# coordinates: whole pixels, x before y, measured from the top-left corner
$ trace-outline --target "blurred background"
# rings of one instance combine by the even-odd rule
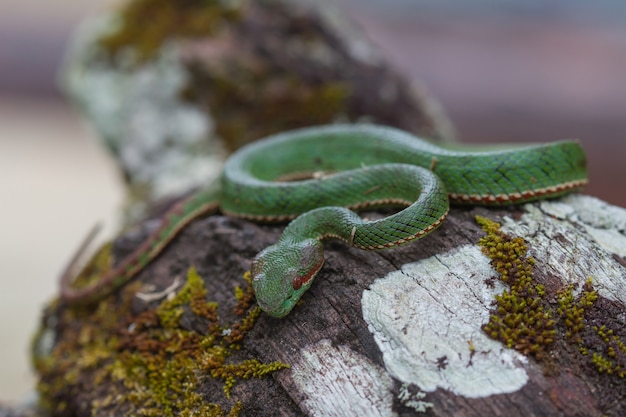
[[[379,0],[339,0],[398,69],[429,90],[442,103],[464,142],[534,142],[570,138],[580,138],[589,154],[591,183],[586,192],[618,205],[626,207],[626,194],[623,182],[626,172],[626,46],[626,2],[603,0]],[[0,402],[21,401],[34,385],[28,363],[28,345],[43,305],[55,295],[57,275],[88,229],[98,220],[112,226],[123,197],[120,178],[113,164],[59,90],[57,80],[66,45],[79,21],[113,4],[110,0],[55,0],[47,2],[0,0],[0,341]]]

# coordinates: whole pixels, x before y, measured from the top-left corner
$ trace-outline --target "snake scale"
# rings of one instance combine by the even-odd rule
[[[335,238],[359,248],[374,250],[389,248],[421,238],[438,227],[447,215],[450,204],[506,205],[560,196],[581,188],[587,181],[586,157],[580,145],[573,141],[567,141],[486,151],[481,150],[465,151],[444,149],[400,130],[376,125],[349,124],[311,127],[274,135],[250,144],[235,152],[226,162],[220,180],[177,204],[163,218],[161,226],[128,256],[91,286],[76,289],[72,285],[77,262],[86,244],[68,265],[61,278],[61,298],[68,303],[91,303],[125,284],[160,253],[180,230],[196,218],[218,211],[227,215],[262,222],[291,221],[277,243],[260,252],[252,262],[252,282],[260,308],[272,316],[282,317],[288,314],[311,284],[324,261],[322,240]],[[402,210],[378,220],[364,221],[352,211],[381,206],[403,206]]]

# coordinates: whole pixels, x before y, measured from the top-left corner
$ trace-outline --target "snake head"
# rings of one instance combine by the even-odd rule
[[[280,242],[261,251],[253,260],[251,270],[253,280],[252,285],[255,291],[257,301],[262,310],[272,316],[280,318],[286,316],[294,307],[306,290],[310,289],[313,279],[321,268],[324,262],[323,247],[322,243],[316,239],[308,239],[298,242]]]

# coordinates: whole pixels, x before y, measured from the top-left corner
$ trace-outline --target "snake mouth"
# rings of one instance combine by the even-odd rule
[[[308,283],[319,271],[323,265],[324,261],[323,256],[320,261],[312,268],[308,274],[301,276],[296,277],[292,282],[292,286],[294,290],[299,290],[304,285]]]

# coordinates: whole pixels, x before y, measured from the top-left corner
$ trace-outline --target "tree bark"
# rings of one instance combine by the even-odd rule
[[[241,348],[232,358],[239,360],[254,358],[266,364],[276,360],[291,366],[261,379],[237,380],[228,399],[224,394],[222,383],[206,375],[196,390],[208,401],[228,410],[238,401],[242,416],[488,416],[622,416],[626,414],[626,387],[624,375],[626,351],[620,351],[626,338],[626,211],[587,196],[575,195],[561,199],[505,209],[455,208],[440,228],[420,241],[386,251],[366,252],[335,242],[326,243],[326,264],[301,302],[284,320],[261,314],[241,342]],[[233,289],[257,252],[277,240],[283,226],[263,225],[217,215],[195,221],[178,236],[159,258],[138,275],[141,297],[127,289],[121,292],[131,298],[130,323],[158,308],[164,294],[158,294],[194,265],[209,291],[207,298],[218,302],[221,321],[233,320]],[[477,214],[501,224],[502,237],[524,239],[527,249],[525,256],[534,258],[532,285],[544,285],[539,302],[554,320],[553,342],[545,344],[542,355],[518,352],[504,341],[492,339],[483,329],[495,312],[497,295],[509,290],[478,244],[485,233],[476,222]],[[73,391],[75,385],[60,388],[54,398],[66,402],[65,415],[138,415],[143,404],[102,405],[118,380],[93,381],[96,370],[79,368],[80,394]],[[54,317],[57,345],[90,319],[67,318],[68,306],[58,305],[43,322],[49,325]],[[583,295],[592,294],[589,279],[597,298],[583,309],[583,328],[574,336],[567,336],[567,312],[557,310],[562,305],[572,312]],[[115,253],[118,260],[133,249],[155,223],[146,221],[142,229],[118,238]],[[181,327],[206,333],[206,319],[185,313]],[[120,303],[124,296],[117,293],[102,303]],[[41,374],[43,383],[51,379],[50,368]],[[573,301],[560,303],[569,288]],[[609,361],[615,366],[602,368],[601,358]],[[156,298],[144,297],[147,292],[157,293]],[[187,355],[183,348],[171,355]],[[54,362],[59,352],[49,354]],[[115,356],[123,352],[118,345]]]

